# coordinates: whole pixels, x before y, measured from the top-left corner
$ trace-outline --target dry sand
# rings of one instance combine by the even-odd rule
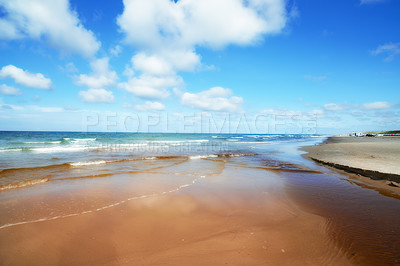
[[[386,188],[396,192],[400,193],[399,185],[400,179],[400,137],[330,137],[325,142],[320,145],[305,147],[302,149],[308,152],[305,156],[321,164],[326,165],[353,174],[357,175],[356,179],[358,179],[363,182]]]

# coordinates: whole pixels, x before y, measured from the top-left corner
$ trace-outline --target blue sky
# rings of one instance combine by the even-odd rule
[[[295,1],[273,0],[209,0],[205,1],[185,0],[70,1],[66,0],[0,0],[0,130],[133,131],[190,132],[206,133],[223,131],[229,133],[342,133],[352,131],[400,129],[400,2],[396,0],[339,0],[335,1],[299,0]]]

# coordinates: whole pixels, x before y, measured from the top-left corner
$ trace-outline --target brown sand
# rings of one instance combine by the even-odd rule
[[[400,137],[331,137],[320,145],[305,147],[302,148],[309,153],[304,156],[321,164],[328,166],[353,174],[349,176],[362,182],[385,188],[395,192],[400,193],[399,183],[400,181]]]
[[[18,225],[0,229],[0,264],[5,265],[206,265],[219,265],[223,264],[236,265],[317,265],[334,264],[346,265],[350,263],[330,240],[326,232],[326,222],[322,217],[300,211],[287,197],[281,180],[276,174],[260,169],[242,168],[238,166],[228,166],[219,172],[199,180],[195,184],[170,193],[157,193],[149,197],[131,200],[111,208],[70,217]],[[98,185],[99,181],[80,180],[79,186],[70,187],[66,190],[53,190],[54,184],[46,184],[30,188],[27,197],[25,188],[6,195],[2,201],[7,208],[34,209],[36,203],[45,202],[59,206],[64,197],[78,199],[85,194],[101,199],[118,198],[118,192],[129,186],[136,189],[139,195],[145,190],[163,191],[171,189],[171,181],[166,183],[153,181],[141,188],[131,181],[119,181],[118,186],[111,186],[104,181],[107,186]],[[178,176],[167,173],[163,173],[158,173],[159,180],[173,180]],[[91,208],[91,203],[81,199],[82,209]],[[149,181],[144,173],[137,176]],[[91,185],[85,187],[85,182]],[[176,168],[169,172],[176,172]],[[78,188],[85,188],[85,192]]]

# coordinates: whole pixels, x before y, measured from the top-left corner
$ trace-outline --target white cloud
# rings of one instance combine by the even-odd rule
[[[17,39],[22,37],[21,35],[13,23],[4,19],[0,19],[0,39],[10,40]]]
[[[66,111],[78,111],[78,108],[75,107],[70,105],[65,105],[63,109]]]
[[[0,94],[11,95],[20,95],[22,94],[20,90],[17,88],[3,84],[1,84],[0,87]]]
[[[161,51],[156,54],[150,54],[143,52],[138,53],[132,57],[132,65],[136,72],[140,72],[141,74],[135,77],[133,76],[134,70],[128,67],[124,73],[128,74],[130,78],[128,83],[122,84],[123,88],[141,98],[158,99],[166,98],[170,95],[169,90],[171,88],[183,85],[183,81],[181,77],[176,74],[179,71],[194,71],[195,68],[200,65],[200,57],[192,51],[184,51]]]
[[[120,87],[121,87],[130,92],[141,98],[154,99],[163,99],[171,95],[167,88],[171,88],[172,87],[177,86],[183,83],[181,77],[172,75],[168,76],[161,76],[145,75],[145,74],[138,77],[131,78],[128,82],[124,83],[120,83]]]
[[[262,110],[261,113],[269,115],[286,116],[301,116],[303,113],[300,111],[289,110],[283,109],[264,109],[266,110]]]
[[[128,103],[123,103],[122,107],[128,109],[132,108],[132,105]]]
[[[75,84],[82,86],[86,86],[90,88],[98,89],[107,87],[111,86],[115,84],[118,78],[116,72],[109,69],[109,60],[107,57],[92,60],[90,64],[92,69],[92,74],[82,74],[76,77],[75,78]]]
[[[132,57],[132,59],[133,67],[137,70],[141,71],[145,73],[156,75],[160,75],[171,74],[173,73],[172,66],[170,63],[156,55],[148,56],[143,53],[139,53]]]
[[[12,78],[16,83],[29,87],[41,89],[50,89],[52,83],[50,79],[46,78],[40,73],[38,73],[34,74],[12,65],[8,65],[3,67],[0,71],[0,78]]]
[[[149,54],[141,52],[132,57],[132,64],[135,69],[144,73],[154,75],[170,75],[180,71],[194,71],[196,67],[200,64],[200,57],[192,51],[187,51],[172,50],[168,51],[163,51],[156,54]]]
[[[65,110],[64,108],[58,107],[47,107],[34,105],[22,106],[13,105],[7,104],[3,104],[2,100],[0,98],[0,108],[11,110],[21,111],[24,110],[31,112],[35,111],[39,112],[52,113],[57,112],[61,112]]]
[[[114,97],[112,92],[104,89],[90,89],[87,91],[80,91],[79,94],[80,98],[85,102],[92,103],[109,103],[114,101]]]
[[[84,27],[80,21],[76,12],[71,11],[68,0],[15,0],[11,1],[7,0],[0,0],[0,5],[4,8],[5,16],[0,19],[0,39],[12,40],[22,38],[30,38],[38,40],[44,39],[51,45],[63,53],[67,54],[71,53],[80,55],[86,57],[91,57],[97,52],[101,44],[96,39],[95,35]]]
[[[130,67],[131,66],[127,64],[125,67],[124,71],[123,71],[122,75],[125,76],[129,78],[133,77],[135,73],[134,74],[134,70]]]
[[[330,103],[328,104],[324,104],[323,108],[326,110],[331,111],[337,111],[344,110],[348,108],[350,108],[345,104],[340,104]]]
[[[364,114],[364,112],[359,110],[353,110],[351,113],[352,116],[356,116],[357,117],[365,115]]]
[[[122,51],[122,47],[119,45],[118,45],[114,46],[114,47],[110,49],[110,53],[114,56],[118,56]]]
[[[322,110],[317,109],[310,111],[307,113],[308,115],[321,117],[324,116],[324,111]]]
[[[126,83],[121,86],[140,97],[159,99],[169,94],[169,89],[183,84],[183,79],[176,74],[182,71],[193,71],[201,68],[201,58],[196,52],[196,48],[200,46],[204,47],[219,48],[232,44],[241,45],[252,45],[260,41],[264,35],[279,33],[286,25],[287,17],[284,0],[221,0],[217,1],[211,0],[182,0],[178,1],[162,0],[124,0],[124,12],[116,19],[119,27],[125,34],[125,42],[138,48],[138,53],[132,57],[132,66],[139,76],[133,77]],[[158,81],[161,80],[168,81],[175,80],[179,83],[167,82],[165,86],[154,87],[151,81]]]
[[[74,64],[75,63],[70,62],[66,64],[65,69],[67,72],[72,72],[70,73],[77,72],[78,72],[78,70]]]
[[[370,110],[384,109],[388,109],[389,108],[393,105],[387,102],[374,102],[372,103],[367,103],[363,105],[362,106],[363,109]]]
[[[136,105],[136,109],[139,111],[161,111],[165,109],[165,107],[162,103],[156,102],[146,101],[145,104],[141,105]]]
[[[388,43],[378,47],[376,50],[372,51],[373,56],[374,55],[385,54],[387,55],[385,59],[385,61],[390,61],[394,59],[395,57],[396,56],[400,54],[400,43]]]
[[[239,111],[243,100],[241,97],[232,96],[232,90],[219,87],[213,87],[211,89],[197,93],[189,93],[187,92],[182,95],[181,100],[182,104],[190,107],[197,108],[204,110],[215,111],[221,111],[234,112]]]
[[[263,34],[272,33],[279,33],[285,25],[286,19],[285,0],[251,0],[247,1],[235,0],[222,0],[218,1],[210,0],[199,1],[195,0],[183,0],[179,1],[161,0],[144,1],[138,0],[124,0],[124,13],[117,18],[117,23],[126,35],[126,42],[143,47],[159,48],[167,45],[190,48],[199,45],[211,47],[221,47],[231,44],[247,45],[252,44],[260,39]]]
[[[2,99],[0,97],[0,112],[2,109],[7,110],[12,110],[19,111],[24,110],[24,107],[10,104],[7,104],[3,103]]]

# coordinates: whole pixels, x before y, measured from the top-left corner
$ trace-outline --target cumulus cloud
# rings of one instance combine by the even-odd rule
[[[210,0],[199,1],[195,0],[182,0],[178,1],[162,0],[124,0],[124,10],[117,20],[118,25],[125,35],[125,41],[139,49],[138,53],[132,57],[132,67],[138,74],[122,86],[139,97],[150,98],[154,95],[163,95],[155,98],[161,98],[170,93],[168,90],[183,84],[182,80],[176,73],[183,71],[193,71],[201,67],[201,58],[196,52],[196,48],[200,46],[204,47],[219,48],[232,44],[241,45],[251,45],[260,41],[264,35],[278,33],[284,28],[287,18],[284,0],[222,0],[218,1]],[[150,80],[177,81],[181,84],[166,82],[167,86],[161,87],[154,87]],[[137,83],[147,85],[139,87]]]
[[[172,51],[160,52],[157,54],[149,54],[141,52],[132,57],[132,64],[135,69],[144,73],[154,75],[170,75],[175,73],[179,71],[194,71],[195,67],[200,64],[200,57],[192,51],[176,51]]]
[[[392,107],[392,104],[387,102],[374,102],[370,103],[367,103],[363,105],[362,106],[363,109],[370,110],[387,109]]]
[[[118,45],[114,46],[114,47],[110,49],[110,53],[114,56],[118,56],[122,51],[122,47],[119,45]]]
[[[90,30],[85,29],[78,17],[77,13],[71,10],[69,4],[69,0],[32,0],[28,1],[22,0],[0,0],[0,5],[6,14],[0,20],[0,39],[11,40],[23,38],[29,38],[39,40],[44,39],[52,46],[64,54],[77,54],[86,57],[91,57],[97,52],[101,44]]]
[[[90,103],[109,103],[114,101],[114,97],[112,92],[104,89],[90,89],[87,91],[80,91],[79,94],[80,98],[85,102]]]
[[[183,80],[180,76],[176,74],[179,71],[193,71],[200,63],[200,57],[192,51],[159,51],[157,54],[153,53],[140,52],[132,57],[132,69],[128,66],[124,72],[129,78],[127,83],[120,84],[121,87],[141,98],[158,99],[162,99],[168,97],[170,94],[169,89],[177,87],[183,86]],[[134,76],[135,71],[138,75]]]
[[[176,75],[163,76],[159,76],[147,75],[145,74],[138,77],[131,78],[128,82],[122,83],[121,82],[119,86],[132,93],[139,97],[147,99],[164,99],[170,95],[169,88],[182,84],[183,82],[182,78]]]
[[[126,41],[139,46],[157,48],[167,45],[182,47],[192,47],[199,45],[213,47],[221,47],[231,44],[247,45],[258,41],[263,34],[272,33],[279,33],[285,25],[286,17],[285,2],[281,0],[222,0],[218,1],[210,0],[199,1],[195,0],[183,0],[179,1],[161,0],[144,1],[138,0],[124,0],[124,12],[117,20],[118,24],[126,35]]]
[[[66,64],[65,69],[67,72],[72,72],[70,73],[78,72],[78,70],[74,64],[75,63],[70,62]]]
[[[118,77],[115,71],[111,71],[109,67],[109,59],[106,57],[98,59],[92,60],[90,64],[92,70],[92,74],[82,74],[75,77],[75,84],[82,86],[86,86],[90,88],[98,89],[108,87],[116,84]]]
[[[340,104],[330,103],[328,104],[324,104],[323,108],[326,110],[331,111],[337,111],[344,110],[349,108],[349,106],[345,104]]]
[[[22,36],[13,23],[2,18],[0,20],[0,39],[10,40],[15,39],[21,38]]]
[[[386,56],[385,61],[389,61],[393,60],[396,56],[400,54],[400,43],[388,43],[378,47],[376,50],[372,51],[373,56],[374,55],[385,54]]]
[[[243,100],[241,97],[232,96],[232,90],[220,87],[213,87],[211,89],[197,93],[191,93],[185,92],[181,97],[181,102],[183,105],[203,110],[214,111],[220,111],[235,112],[239,111]]]
[[[82,74],[75,77],[75,84],[88,87],[90,89],[87,91],[80,91],[79,94],[80,98],[85,102],[92,103],[109,103],[114,101],[114,96],[112,92],[105,89],[106,88],[115,85],[118,77],[115,71],[111,71],[109,67],[109,59],[106,57],[98,59],[92,60],[90,64],[92,69],[92,73],[88,74]]]
[[[136,109],[139,111],[161,111],[165,109],[165,107],[162,103],[156,102],[146,101],[145,104],[141,105],[136,105]]]
[[[20,95],[22,94],[20,90],[17,88],[3,84],[1,84],[0,87],[0,94],[9,95]]]
[[[40,89],[50,89],[52,84],[51,80],[43,76],[43,74],[39,73],[31,73],[20,68],[16,67],[13,65],[8,65],[3,67],[0,71],[0,78],[9,78],[13,79],[16,83],[29,87]]]

